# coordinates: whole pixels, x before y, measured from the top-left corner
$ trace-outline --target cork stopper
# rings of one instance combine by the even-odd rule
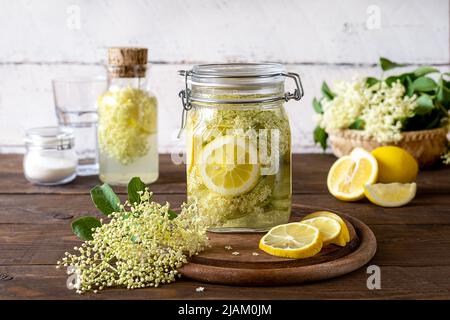
[[[108,63],[110,67],[110,75],[113,77],[145,77],[148,51],[147,48],[114,47],[108,49]]]

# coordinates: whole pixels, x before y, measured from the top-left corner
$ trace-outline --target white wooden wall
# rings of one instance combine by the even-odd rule
[[[300,103],[290,102],[287,106],[293,132],[294,151],[319,151],[312,143],[311,133],[313,128],[311,99],[319,93],[322,80],[348,79],[357,74],[380,75],[379,68],[375,65],[380,55],[396,61],[415,65],[424,63],[437,66],[445,70],[449,70],[449,0],[340,0],[159,0],[34,0],[13,1],[0,0],[0,152],[22,152],[24,130],[31,127],[56,124],[50,79],[60,76],[103,72],[107,46],[144,46],[149,48],[149,57],[151,64],[151,84],[160,101],[159,133],[160,153],[181,149],[183,144],[173,138],[179,124],[181,108],[177,93],[182,87],[182,80],[175,71],[200,63],[272,61],[286,64],[288,70],[300,73],[307,94]]]

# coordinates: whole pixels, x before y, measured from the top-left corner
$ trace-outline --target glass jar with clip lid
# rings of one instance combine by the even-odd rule
[[[279,224],[288,222],[291,212],[291,135],[289,121],[283,104],[290,100],[300,100],[303,95],[303,88],[298,74],[286,72],[282,65],[273,63],[246,63],[244,64],[221,64],[195,65],[192,70],[179,72],[185,79],[185,89],[179,93],[183,103],[182,130],[186,127],[187,141],[187,191],[188,201],[197,203],[201,214],[207,217],[211,232],[261,232]],[[285,92],[285,81],[288,77],[296,83],[294,93]]]

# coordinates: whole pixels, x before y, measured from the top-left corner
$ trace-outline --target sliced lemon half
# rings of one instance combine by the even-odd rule
[[[199,165],[200,173],[203,181],[207,188],[222,195],[229,196],[235,196],[243,194],[249,191],[257,184],[260,173],[260,167],[257,161],[257,148],[250,142],[235,136],[228,135],[216,138],[203,148]]]
[[[326,211],[319,211],[309,214],[302,219],[302,221],[317,217],[326,217],[331,218],[335,220],[339,223],[341,227],[341,231],[339,237],[333,243],[340,246],[345,246],[350,240],[350,234],[346,224],[344,220],[338,215],[332,212]]]
[[[364,185],[368,184],[375,183],[378,175],[378,167],[377,160],[368,152],[360,148],[355,148],[350,155],[344,156],[338,159],[332,166],[328,174],[327,181],[327,186],[330,193],[335,197],[341,200],[348,201],[353,201],[358,200],[364,197]]]
[[[296,223],[290,223],[277,226],[273,228],[264,236],[260,240],[259,248],[269,254],[280,257],[291,258],[307,258],[315,255],[321,250],[323,243],[319,229],[306,224]]]
[[[404,205],[408,203],[415,197],[416,191],[416,183],[391,183],[385,184],[380,183],[376,184],[372,184],[364,186],[364,193],[369,200],[373,203],[380,206],[387,207],[399,207]]]
[[[341,227],[339,223],[335,220],[331,218],[325,217],[317,217],[306,220],[300,222],[303,224],[306,224],[315,227],[319,230],[324,245],[337,242],[341,231]]]

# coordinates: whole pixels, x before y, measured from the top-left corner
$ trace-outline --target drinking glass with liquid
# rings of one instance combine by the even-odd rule
[[[59,126],[73,129],[75,140],[75,151],[78,158],[77,175],[85,176],[98,174],[97,137],[97,104],[98,98],[107,90],[107,80],[103,77],[69,77],[52,80],[56,114]]]

